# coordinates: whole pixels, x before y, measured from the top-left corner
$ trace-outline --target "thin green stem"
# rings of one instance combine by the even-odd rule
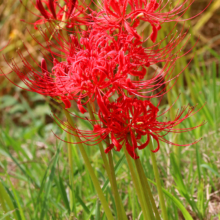
[[[118,219],[125,219],[127,220],[127,217],[120,197],[118,192],[116,180],[114,168],[112,156],[111,152],[108,153],[109,163],[108,165],[108,163],[105,152],[104,151],[102,143],[100,142],[98,145],[102,156],[107,174],[110,181],[111,187],[112,188],[115,200],[117,212],[118,214]],[[93,113],[92,108],[89,102],[87,104],[88,111],[92,120],[92,123],[95,124],[95,118]],[[109,139],[106,140],[109,142]]]
[[[76,214],[75,200],[74,189],[73,182],[74,184],[73,173],[74,173],[73,166],[73,156],[72,147],[74,146],[71,146],[71,136],[68,132],[67,135],[67,139],[69,143],[68,144],[68,154],[69,170],[69,180],[70,188],[69,192],[70,204],[70,209],[72,213],[72,211]],[[72,210],[73,209],[75,210]]]
[[[158,168],[157,166],[155,154],[152,152],[153,148],[152,143],[152,139],[149,144],[151,152],[150,151],[153,167],[154,173],[156,181],[158,193],[159,194],[160,204],[162,212],[163,220],[168,220],[168,218],[165,205],[165,200],[164,200],[162,188],[159,174]]]
[[[140,159],[136,159],[138,160],[135,160],[136,167],[138,171],[139,176],[141,180],[141,182],[143,189],[145,198],[150,198],[150,200],[153,210],[155,214],[156,220],[161,220],[158,210],[156,206],[155,201],[151,192],[150,187],[148,183],[148,181],[145,175],[143,167],[140,161]]]
[[[121,199],[119,195],[117,185],[115,173],[114,168],[113,160],[111,150],[108,154],[109,161],[110,167],[111,176],[112,182],[112,189],[114,194],[116,206],[117,211],[118,219],[127,220],[127,217],[123,206],[122,205]]]
[[[89,173],[93,183],[104,210],[108,220],[114,220],[111,211],[103,193],[98,180],[92,167],[88,157],[84,148],[79,137],[72,119],[68,111],[64,110],[64,112],[66,116],[68,121],[73,128],[73,130],[72,132],[74,136],[80,151],[85,163],[85,165]]]
[[[123,149],[126,157],[129,168],[131,174],[132,180],[134,184],[135,189],[137,193],[142,210],[143,214],[145,220],[151,220],[148,208],[145,201],[143,197],[143,192],[142,187],[141,187],[139,178],[136,174],[134,169],[133,166],[131,159],[127,152],[126,148],[123,144]]]
[[[102,142],[98,143],[99,149],[101,153],[102,158],[104,163],[105,168],[111,184],[111,174],[110,169],[107,158],[105,153],[104,150],[102,143],[100,143]],[[95,124],[95,118],[90,104],[88,101],[87,105],[88,111],[91,119],[92,119],[91,123],[94,124]]]
[[[170,117],[172,121],[175,119],[175,115],[174,110],[172,106],[173,105],[171,95],[171,91],[170,91],[167,93],[168,103],[170,107]],[[174,153],[177,166],[180,166],[180,159],[179,161],[180,155],[180,151],[178,146],[174,146]],[[173,141],[171,141],[175,143],[176,139],[175,141],[175,137],[173,134]]]
[[[145,179],[141,172],[140,167],[140,163],[138,163],[138,161],[140,162],[138,158],[136,161],[135,159],[135,164],[137,171],[137,173],[139,177],[141,186],[144,194],[144,198],[148,208],[149,208],[150,219],[154,220],[155,218],[153,213],[151,204],[149,196],[149,192],[146,191],[145,184]]]

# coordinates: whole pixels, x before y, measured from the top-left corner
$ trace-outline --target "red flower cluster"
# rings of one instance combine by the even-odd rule
[[[179,2],[172,8],[166,3],[160,0],[101,0],[96,3],[92,2],[97,7],[95,11],[91,5],[87,5],[84,0],[80,2],[76,0],[65,0],[65,5],[61,5],[56,0],[36,0],[36,7],[40,13],[40,19],[33,25],[37,26],[46,22],[47,31],[40,30],[46,42],[46,46],[33,37],[40,45],[50,53],[53,60],[53,66],[49,70],[46,63],[51,59],[47,54],[41,61],[41,71],[36,71],[19,52],[19,54],[25,66],[21,70],[13,60],[11,67],[30,90],[54,98],[63,102],[66,108],[70,108],[72,100],[76,102],[81,113],[86,113],[85,103],[96,102],[99,107],[98,118],[93,131],[82,131],[77,129],[78,135],[86,140],[81,142],[100,141],[110,138],[111,142],[107,147],[106,153],[112,149],[120,151],[124,143],[128,152],[134,159],[139,158],[135,151],[146,147],[152,137],[158,145],[154,152],[158,151],[160,146],[159,140],[169,143],[163,136],[170,132],[182,132],[186,130],[175,130],[174,127],[193,114],[191,109],[181,118],[186,108],[178,113],[174,121],[162,122],[158,121],[158,107],[151,103],[150,99],[162,96],[167,92],[167,85],[176,81],[178,75],[172,76],[173,68],[181,50],[173,52],[176,47],[187,34],[182,31],[178,34],[168,34],[169,42],[165,47],[161,47],[163,40],[156,43],[158,32],[165,22],[178,21],[194,0],[187,0]],[[142,22],[147,22],[152,28],[151,34],[144,40],[138,32],[138,28]],[[162,62],[163,68],[152,75],[148,75],[148,67]],[[147,48],[142,45],[149,39],[155,44]],[[140,142],[146,135],[146,141]],[[71,130],[70,125],[64,124]]]
[[[164,138],[169,132],[178,133],[186,132],[192,130],[204,124],[203,123],[195,127],[181,129],[173,128],[189,117],[199,111],[194,112],[194,108],[184,107],[177,113],[175,119],[172,121],[159,121],[158,118],[164,115],[167,111],[163,112],[162,114],[158,115],[159,110],[158,107],[153,105],[150,100],[139,100],[133,97],[120,96],[115,102],[104,101],[102,96],[98,93],[97,100],[99,107],[98,115],[99,119],[94,126],[93,131],[86,131],[74,128],[56,117],[56,119],[66,127],[66,132],[75,135],[70,131],[76,131],[79,136],[84,139],[84,143],[95,140],[96,144],[103,141],[107,138],[111,140],[111,142],[107,147],[105,151],[107,153],[113,149],[117,151],[121,150],[124,143],[127,151],[133,159],[137,159],[140,157],[136,154],[136,150],[144,149],[148,145],[151,138],[155,140],[158,146],[151,152],[157,152],[160,148],[160,141],[177,146],[188,146],[197,143],[198,140],[190,144],[182,145],[170,142]],[[143,137],[147,137],[143,144],[141,141],[145,138]],[[186,113],[187,108],[189,109]]]

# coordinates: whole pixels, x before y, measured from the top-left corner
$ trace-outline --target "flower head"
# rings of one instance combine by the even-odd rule
[[[106,153],[113,149],[117,151],[121,150],[124,144],[128,153],[134,159],[138,159],[137,150],[141,150],[147,147],[151,139],[155,140],[157,144],[156,148],[151,152],[157,152],[160,148],[160,141],[177,146],[188,146],[199,141],[188,144],[182,145],[168,141],[165,136],[171,132],[176,133],[182,133],[196,128],[200,126],[204,123],[192,128],[187,128],[181,129],[175,127],[189,117],[196,113],[193,108],[184,107],[178,111],[174,120],[172,121],[163,121],[160,117],[168,111],[159,114],[158,106],[154,106],[151,101],[147,100],[143,101],[135,98],[129,98],[121,96],[114,102],[105,102],[100,94],[98,100],[99,109],[98,116],[99,120],[96,121],[93,131],[88,131],[77,129],[77,132],[83,143],[88,143],[94,141],[95,144],[103,140],[107,143]],[[67,132],[75,131],[75,128],[71,127],[68,123],[64,123],[63,121],[56,117],[57,120],[68,128]]]
[[[151,41],[155,42],[157,38],[158,32],[161,28],[161,25],[166,22],[181,21],[185,20],[181,18],[194,1],[195,0],[189,0],[179,1],[175,2],[175,6],[170,7],[168,0],[167,2],[154,0],[108,0],[100,0],[99,4],[100,6],[98,11],[93,12],[94,16],[93,17],[94,22],[93,25],[102,29],[104,28],[112,31],[117,29],[120,33],[124,32],[123,33],[131,35],[140,41],[141,37],[137,32],[137,27],[143,22],[147,22],[151,25],[152,29],[150,36]]]
[[[55,33],[53,37],[58,45],[48,41],[48,47],[43,47],[50,52],[53,59],[52,67],[49,71],[46,64],[50,59],[42,59],[41,66],[41,71],[35,70],[19,51],[19,53],[24,65],[21,69],[14,61],[10,65],[12,69],[28,87],[31,91],[58,99],[65,103],[66,109],[71,106],[70,100],[76,101],[81,112],[86,111],[80,106],[85,104],[89,101],[97,100],[97,91],[102,93],[104,99],[108,99],[115,94],[125,94],[134,95],[151,98],[163,95],[166,91],[166,86],[172,79],[172,69],[177,58],[175,54],[170,54],[176,46],[183,39],[184,35],[173,39],[165,48],[158,48],[158,43],[155,47],[145,48],[132,36],[123,34],[109,35],[106,31],[94,30],[89,30],[81,32],[81,37],[79,41],[73,33],[66,39],[63,38],[62,33]],[[148,67],[159,62],[165,62],[164,67],[150,79],[145,79]],[[156,93],[155,91],[163,87],[162,91]],[[42,35],[47,39],[47,34],[43,32]],[[56,52],[57,49],[61,51],[61,54]],[[50,49],[54,47],[55,53]],[[166,75],[167,81],[164,80]]]

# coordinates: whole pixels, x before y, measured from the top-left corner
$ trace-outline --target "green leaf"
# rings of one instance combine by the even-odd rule
[[[80,203],[84,210],[87,214],[90,214],[90,210],[88,208],[81,198],[80,198],[78,194],[75,194],[77,201]]]
[[[208,165],[206,164],[202,164],[201,167],[204,168],[208,169],[209,170],[218,177],[220,178],[220,174],[217,172],[212,168]]]
[[[0,109],[7,108],[5,107],[10,107],[16,104],[17,103],[18,103],[17,99],[16,99],[13,97],[9,95],[3,95],[5,96],[1,97],[1,102]]]
[[[20,212],[16,214],[19,214],[19,219],[25,220],[25,216],[19,200],[15,189],[11,181],[9,176],[8,175],[8,179],[12,190],[14,199],[16,201],[14,202],[16,209],[17,207],[19,211]]]
[[[202,179],[199,183],[198,191],[197,196],[198,200],[197,205],[199,210],[202,215],[203,219],[204,218],[205,212],[205,208],[204,193],[204,184]]]
[[[52,184],[53,178],[54,180],[55,173],[55,169],[58,162],[60,150],[61,148],[61,142],[57,148],[57,150],[53,161],[51,167],[49,178],[50,179],[46,182],[45,187],[44,199],[41,213],[40,218],[40,219],[44,219],[45,213],[46,215],[46,209],[48,204],[47,200],[48,202],[48,197],[51,190]]]
[[[189,213],[185,208],[181,202],[181,201],[176,198],[170,193],[165,189],[163,187],[162,189],[165,195],[171,199],[176,206],[182,213],[185,218],[185,219],[189,220],[193,220],[193,219]],[[150,183],[154,184],[156,187],[156,183],[153,181],[149,179],[148,179]]]
[[[122,166],[124,158],[125,160],[125,155],[123,155],[119,160],[115,166],[114,168],[115,172],[116,175],[120,169],[121,165]],[[107,179],[104,184],[102,188],[102,189],[104,192],[109,182],[109,179]]]
[[[14,212],[15,210],[13,203],[11,199],[4,186],[2,182],[1,182],[2,180],[0,179],[1,180],[0,183],[0,206],[3,208],[4,212],[11,211],[10,215],[12,213],[13,213],[14,218],[17,220],[18,220],[16,213]],[[10,219],[11,218],[7,217],[9,214],[6,216],[5,216],[6,218],[10,220]],[[7,204],[7,208],[6,206]]]
[[[100,220],[100,203],[97,199],[96,205],[95,218],[95,220]]]
[[[87,214],[89,214],[86,219],[87,220],[91,220],[92,219],[91,216],[95,210],[96,206],[96,203],[95,203],[92,208],[90,212]]]
[[[11,211],[10,211],[5,214],[4,215],[1,219],[0,217],[0,220],[2,220],[6,219],[7,216],[7,219],[11,220],[10,219],[9,217],[8,219],[9,215],[11,215],[16,211],[13,210]]]
[[[60,175],[59,176],[59,180],[55,179],[56,181],[56,183],[59,189],[59,191],[62,197],[64,204],[70,214],[70,208],[68,199],[65,187],[64,186],[63,181]]]

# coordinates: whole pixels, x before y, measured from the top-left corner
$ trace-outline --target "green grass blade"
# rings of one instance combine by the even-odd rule
[[[10,184],[14,197],[15,200],[18,207],[19,213],[21,217],[22,220],[26,220],[24,213],[18,198],[17,194],[13,185],[9,177],[8,176],[8,180]]]
[[[125,155],[123,155],[119,160],[115,166],[114,168],[115,170],[115,174],[117,174],[120,169],[120,168],[122,165],[125,158]],[[109,182],[109,179],[107,179],[104,184],[102,188],[102,189],[104,192]]]
[[[95,219],[96,220],[100,220],[100,203],[98,200],[96,203]]]
[[[80,204],[84,210],[87,214],[90,214],[90,210],[89,209],[83,201],[78,194],[75,194],[75,196],[77,200]]]
[[[46,184],[45,189],[45,193],[42,209],[40,217],[40,219],[44,219],[44,217],[46,213],[47,203],[49,194],[51,190],[52,184],[55,174],[55,169],[58,162],[60,150],[61,148],[61,142],[60,144],[57,148],[57,150],[51,167],[51,171],[50,173],[48,182]]]
[[[187,189],[185,184],[184,184],[182,176],[180,170],[179,166],[177,166],[176,161],[174,155],[175,154],[171,154],[171,161],[173,168],[173,176],[179,192],[187,201],[190,205],[193,211],[199,215],[199,211],[193,198],[190,194],[188,189]]]
[[[165,195],[171,199],[176,206],[182,213],[185,218],[185,219],[189,220],[193,220],[193,219],[189,213],[186,209],[181,202],[165,189],[163,187],[162,189]],[[150,182],[156,186],[156,183],[153,181],[149,179],[148,178],[149,182]]]
[[[63,200],[65,206],[68,211],[69,215],[70,213],[70,208],[68,199],[65,187],[64,186],[63,181],[60,175],[59,178],[60,179],[55,178],[57,187],[58,187],[60,194]]]
[[[18,220],[16,213],[14,212],[15,210],[13,203],[4,186],[0,180],[0,203],[3,208],[4,211],[6,212],[10,211],[11,213],[9,214],[13,213],[13,216],[15,220]],[[11,219],[7,216],[6,216],[8,220],[9,220]],[[8,208],[6,206],[7,204]],[[8,209],[9,207],[9,211]]]
[[[34,186],[39,187],[37,183],[35,181],[30,174],[29,170],[25,169],[22,164],[21,166],[19,162],[19,161],[9,153],[8,154],[13,161],[15,162],[18,167],[27,178],[27,179],[31,181],[33,185],[36,185]]]
[[[89,214],[86,219],[87,220],[92,220],[91,216],[92,216],[93,213],[96,208],[96,203],[95,203],[92,208],[90,212],[87,214]]]
[[[14,211],[10,211],[5,214],[4,215],[1,219],[0,217],[0,220],[5,220],[6,218],[10,220],[12,219],[10,217],[8,217],[14,213]]]
[[[201,167],[204,168],[208,169],[210,171],[215,175],[220,178],[220,174],[208,165],[206,164],[202,164]]]

